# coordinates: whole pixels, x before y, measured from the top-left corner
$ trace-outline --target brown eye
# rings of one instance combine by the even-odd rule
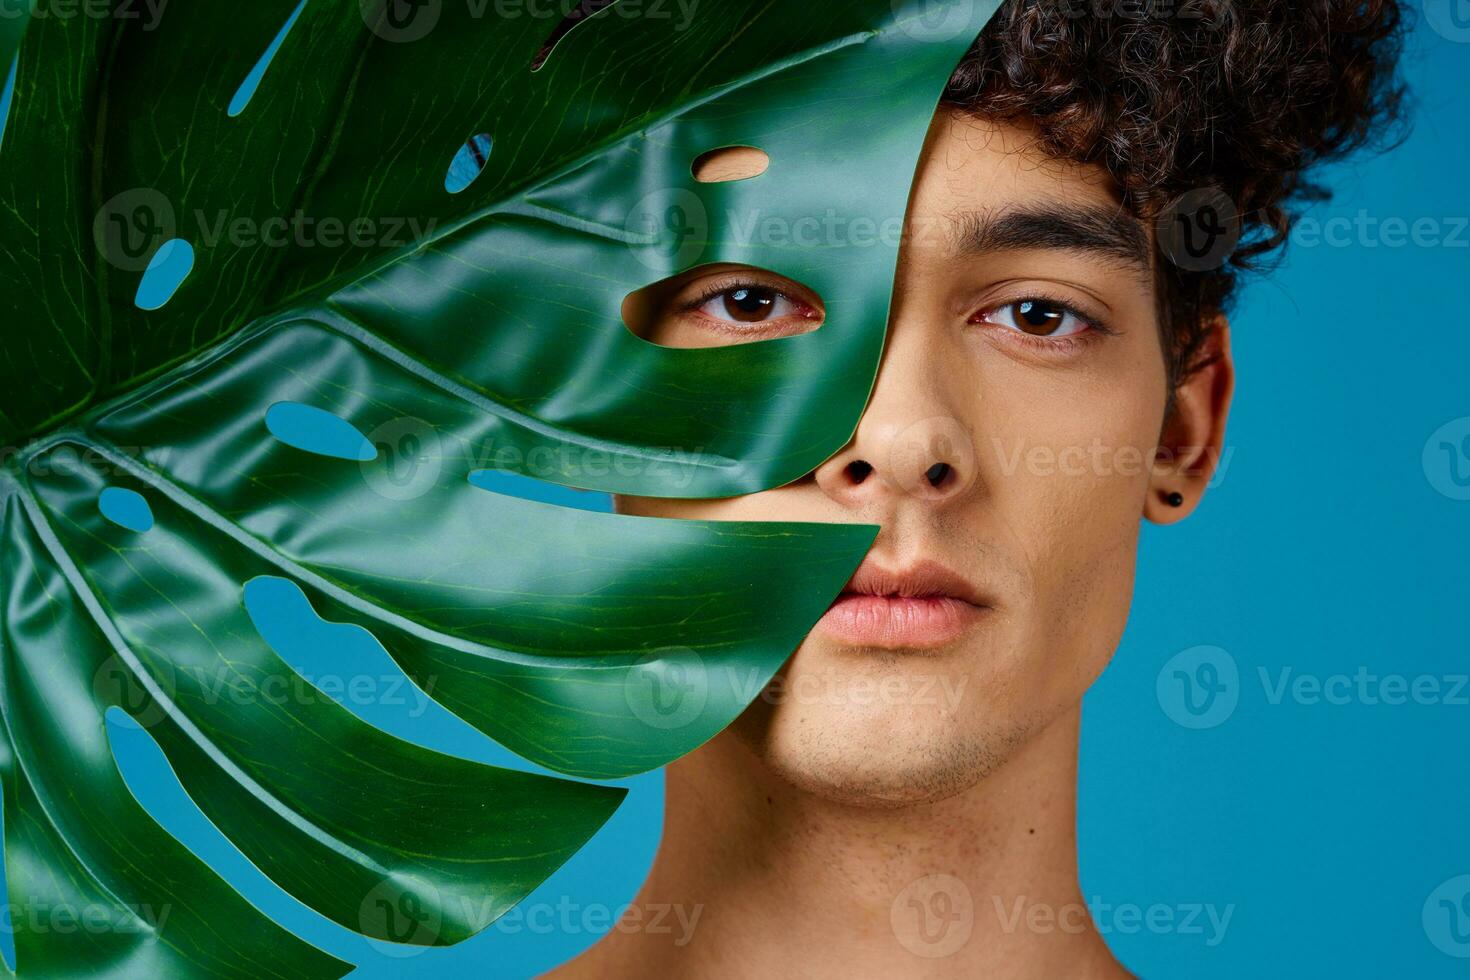
[[[681,348],[715,347],[778,339],[813,332],[821,326],[825,315],[820,295],[805,285],[772,271],[727,263],[715,263],[648,285],[624,298],[622,313],[624,322],[633,334],[658,346]]]
[[[1053,338],[1063,337],[1085,332],[1094,327],[1082,315],[1063,303],[1036,298],[1030,298],[1011,303],[1005,306],[995,308],[979,316],[979,320],[1029,335]]]
[[[1012,305],[1013,320],[1021,330],[1034,335],[1050,335],[1060,327],[1068,312],[1065,308],[1053,303],[1037,300],[1024,300]]]
[[[820,314],[807,304],[797,300],[776,288],[757,284],[738,284],[722,290],[701,303],[697,308],[705,316],[724,323],[753,325],[785,320],[800,320],[807,321],[820,318]]]
[[[740,322],[761,322],[769,318],[776,307],[780,294],[773,289],[754,287],[741,287],[725,291],[722,295],[724,309],[731,319]]]

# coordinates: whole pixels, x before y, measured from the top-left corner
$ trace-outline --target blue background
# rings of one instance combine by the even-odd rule
[[[1462,556],[1470,537],[1470,503],[1456,478],[1470,479],[1470,343],[1470,204],[1466,176],[1470,29],[1449,18],[1451,1],[1470,26],[1467,0],[1427,0],[1408,53],[1407,74],[1417,99],[1413,137],[1389,156],[1364,158],[1324,173],[1337,197],[1308,213],[1322,233],[1298,233],[1284,265],[1271,279],[1251,282],[1233,320],[1239,383],[1225,470],[1199,514],[1179,527],[1145,531],[1133,618],[1116,660],[1086,700],[1080,806],[1083,893],[1108,905],[1167,906],[1178,921],[1195,904],[1231,915],[1223,936],[1171,927],[1148,928],[1104,909],[1099,920],[1119,958],[1142,976],[1470,976],[1470,945],[1470,901],[1459,916],[1457,943],[1449,906],[1470,891],[1470,853],[1470,688],[1448,703],[1455,676],[1470,672],[1470,614]],[[372,943],[313,914],[266,880],[199,814],[142,730],[114,726],[119,761],[135,791],[160,821],[278,921],[341,958],[361,964],[357,977],[522,977],[550,968],[593,943],[645,875],[661,831],[662,780],[657,773],[623,782],[632,792],[602,834],[525,901],[522,911],[456,948],[426,951]],[[290,591],[264,585],[250,599],[264,633],[304,674],[397,672],[384,653],[359,634],[318,622]],[[380,727],[438,750],[498,765],[532,769],[429,702],[353,707]],[[1367,695],[1382,695],[1384,675],[1439,679],[1436,703],[1382,703],[1332,677],[1364,675]],[[1435,244],[1396,241],[1386,219],[1431,219]],[[1289,684],[1304,676],[1345,697],[1293,693]]]

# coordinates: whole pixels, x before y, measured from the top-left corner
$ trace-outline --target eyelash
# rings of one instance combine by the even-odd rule
[[[742,289],[768,290],[784,296],[791,297],[777,286],[752,279],[733,279],[724,281],[718,281],[702,289],[697,296],[681,304],[684,311],[691,311],[726,293]]]
[[[1075,334],[1060,337],[1046,337],[1000,327],[1003,332],[1009,334],[1012,341],[1051,351],[1068,350],[1096,342],[1102,337],[1116,334],[1101,319],[1056,296],[1035,291],[1000,303],[993,304],[972,315],[967,322],[996,326],[983,318],[1009,306],[1026,301],[1039,301],[1056,307],[1086,324],[1088,328]],[[693,297],[679,304],[679,313],[686,315],[696,315],[701,307],[724,294],[741,289],[769,290],[804,308],[812,309],[811,304],[776,285],[749,278],[733,278],[712,283]],[[715,318],[703,317],[721,328],[747,336],[770,329],[767,324],[755,323],[742,327],[737,327]]]
[[[768,290],[792,303],[811,311],[817,315],[803,319],[819,319],[820,315],[812,304],[796,295],[790,290],[773,283],[764,282],[751,278],[734,278],[727,280],[714,282],[703,289],[694,297],[678,304],[681,315],[695,315],[702,306],[727,293],[742,289]],[[755,323],[740,327],[715,318],[703,317],[708,321],[717,324],[719,329],[727,329],[744,337],[764,331],[772,331],[768,323]],[[768,322],[779,324],[779,319]]]
[[[967,322],[987,326],[997,326],[1011,341],[1029,345],[1037,349],[1053,351],[1074,349],[1081,346],[1097,342],[1100,338],[1116,334],[1102,319],[1080,309],[1075,305],[1056,296],[1035,292],[1030,292],[1002,302],[992,304],[972,315]],[[1030,334],[988,322],[985,317],[1003,309],[1027,301],[1041,302],[1059,308],[1066,314],[1073,316],[1087,325],[1086,329],[1075,334],[1059,337],[1049,337]]]

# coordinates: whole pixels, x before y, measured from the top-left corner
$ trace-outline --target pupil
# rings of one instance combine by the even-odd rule
[[[1025,332],[1038,335],[1048,335],[1058,329],[1065,314],[1063,310],[1055,304],[1042,301],[1032,301],[1028,300],[1015,304],[1014,310],[1017,315],[1017,323]]]
[[[776,302],[777,294],[773,289],[743,287],[727,291],[725,295],[724,303],[726,310],[734,319],[746,322],[757,322],[767,319]]]

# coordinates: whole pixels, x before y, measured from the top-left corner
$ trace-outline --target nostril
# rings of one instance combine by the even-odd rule
[[[952,472],[952,468],[949,464],[940,462],[933,465],[927,470],[925,474],[926,478],[932,487],[938,488],[947,481]]]
[[[855,460],[847,465],[845,472],[849,479],[854,484],[862,484],[872,472],[873,468],[871,464],[863,460]]]

